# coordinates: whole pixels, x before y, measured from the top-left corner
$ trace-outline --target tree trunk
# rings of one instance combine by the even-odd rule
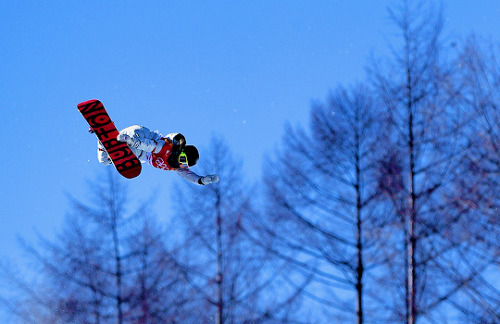
[[[217,287],[217,307],[216,324],[224,324],[223,313],[224,306],[223,295],[223,283],[222,260],[222,219],[221,215],[220,204],[221,198],[219,190],[216,190],[217,199],[216,202],[216,207],[217,237],[216,239],[217,243],[217,275],[216,279]]]
[[[356,243],[357,255],[356,278],[356,285],[355,285],[357,296],[357,323],[362,324],[364,319],[363,318],[363,274],[364,270],[363,259],[362,225],[361,212],[362,208],[361,193],[361,181],[360,150],[360,141],[357,131],[355,137],[356,145],[355,161],[356,165],[356,182],[355,186],[356,194]],[[355,116],[358,117],[359,113]]]
[[[113,234],[113,239],[115,258],[115,265],[116,287],[116,304],[118,321],[116,322],[119,324],[123,323],[122,296],[122,276],[121,261],[121,257],[119,249],[119,242],[117,230],[116,218],[117,217],[113,216],[113,222],[112,226]]]
[[[413,130],[414,123],[413,108],[414,110],[413,99],[412,82],[410,66],[409,51],[408,45],[411,43],[407,38],[407,47],[406,51],[407,59],[407,88],[408,92],[407,96],[408,120],[408,143],[409,167],[409,203],[408,256],[408,301],[407,322],[410,324],[414,324],[416,320],[416,279],[415,262],[416,240],[415,229],[416,215],[415,202],[416,198],[415,191],[415,152],[414,154],[415,147],[414,128]]]

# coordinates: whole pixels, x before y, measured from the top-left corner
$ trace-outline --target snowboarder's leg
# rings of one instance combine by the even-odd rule
[[[108,165],[112,163],[112,162],[102,143],[98,140],[98,160],[101,164]]]
[[[106,165],[108,165],[112,163],[112,162],[104,146],[98,138],[97,146],[98,146],[97,154],[98,160],[101,164]],[[94,134],[95,134],[94,129],[93,131],[92,127],[89,127],[89,133]]]

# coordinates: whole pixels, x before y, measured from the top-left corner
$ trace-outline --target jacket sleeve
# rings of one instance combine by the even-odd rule
[[[192,171],[187,168],[177,168],[179,169],[175,169],[175,172],[181,176],[181,177],[190,182],[194,184],[201,185],[203,185],[204,184],[200,181],[202,177],[198,175]]]

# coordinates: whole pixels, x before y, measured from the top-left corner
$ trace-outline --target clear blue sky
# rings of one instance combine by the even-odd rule
[[[32,239],[34,229],[49,237],[59,230],[65,213],[69,208],[65,192],[83,200],[88,191],[87,182],[104,173],[96,160],[96,140],[87,133],[87,125],[75,107],[79,102],[95,98],[103,102],[118,128],[140,124],[163,133],[182,132],[189,142],[201,148],[202,159],[212,134],[223,135],[234,155],[243,161],[244,173],[250,181],[261,176],[262,155],[279,147],[285,121],[306,123],[311,100],[324,100],[329,90],[340,84],[347,85],[363,80],[370,53],[384,54],[397,29],[388,21],[386,8],[395,1],[356,0],[304,1],[60,1],[2,1],[0,5],[0,93],[3,157],[0,163],[0,247],[0,258],[17,256],[19,252],[16,235]],[[455,37],[464,37],[473,32],[500,43],[500,0],[445,0],[446,34]],[[148,197],[155,191],[161,192],[156,208],[169,208],[171,187],[179,176],[144,165],[143,174],[128,184],[137,199]]]

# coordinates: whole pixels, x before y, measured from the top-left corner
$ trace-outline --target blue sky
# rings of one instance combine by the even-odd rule
[[[210,144],[209,139],[214,134],[224,137],[235,156],[243,161],[243,171],[249,183],[261,177],[262,154],[270,154],[279,147],[285,121],[306,123],[311,100],[323,100],[331,88],[363,81],[370,54],[383,55],[388,52],[388,42],[394,39],[397,29],[389,22],[386,7],[396,2],[367,0],[293,1],[60,1],[3,1],[0,5],[0,86],[3,156],[0,169],[1,190],[0,201],[0,257],[17,258],[19,251],[16,235],[33,238],[34,229],[49,237],[58,231],[69,207],[66,192],[85,202],[89,182],[104,174],[96,159],[96,140],[87,133],[87,125],[75,107],[79,102],[96,98],[102,101],[118,128],[140,124],[163,133],[182,132],[190,143],[199,146],[202,156]],[[474,32],[498,44],[500,40],[500,0],[445,0],[446,35],[462,38]],[[155,210],[169,209],[171,188],[178,180],[178,176],[145,165],[139,178],[128,182],[134,199],[139,200],[159,191],[159,198]]]

